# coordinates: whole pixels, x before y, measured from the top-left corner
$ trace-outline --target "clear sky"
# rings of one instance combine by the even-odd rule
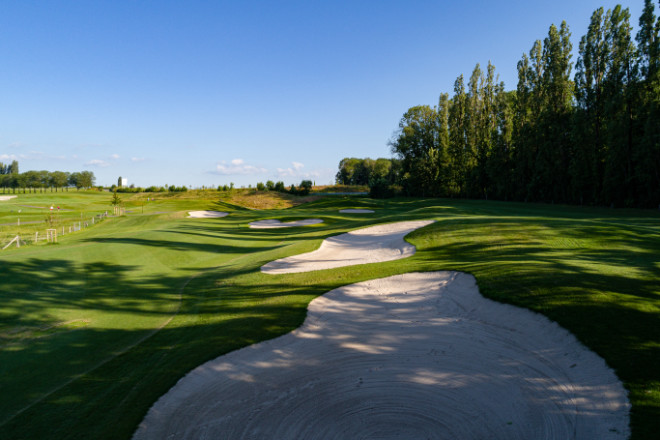
[[[469,76],[477,62],[485,66],[490,59],[509,91],[517,85],[516,63],[537,39],[544,39],[550,25],[565,20],[571,29],[575,52],[595,8],[612,8],[618,3],[630,8],[635,34],[644,0],[530,0],[394,1],[383,0],[229,1],[140,1],[8,0],[0,2],[0,162],[19,161],[21,172],[29,170],[94,171],[98,184],[111,185],[120,175],[137,186],[161,185],[212,186],[234,182],[237,186],[282,180],[288,185],[308,178],[318,184],[330,184],[343,157],[392,157],[387,144],[404,112],[413,105],[436,105],[440,92],[452,93],[453,82],[460,73]]]

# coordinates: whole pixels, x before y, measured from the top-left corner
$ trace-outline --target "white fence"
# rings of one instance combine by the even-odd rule
[[[36,244],[40,242],[57,242],[57,238],[66,235],[77,232],[97,224],[109,216],[105,213],[96,215],[90,219],[75,221],[66,225],[59,225],[56,227],[51,225],[43,231],[36,231],[32,233],[22,233],[10,236],[8,241],[4,239],[4,244],[0,244],[3,250],[13,245],[17,247]]]

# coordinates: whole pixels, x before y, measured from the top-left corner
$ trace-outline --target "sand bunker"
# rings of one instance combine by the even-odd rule
[[[189,212],[189,218],[218,218],[227,216],[228,214],[227,212],[211,211],[193,211]]]
[[[18,196],[12,195],[13,196],[8,196],[4,195],[6,196],[0,196],[0,201],[6,201],[17,197]]]
[[[623,386],[602,359],[582,346],[570,333],[537,313],[482,298],[472,276],[453,272],[406,274],[338,288],[312,301],[304,325],[289,334],[226,354],[191,371],[152,407],[134,435],[134,440],[171,438],[294,439],[378,438],[383,439],[625,439],[629,435],[628,420],[629,404]]]
[[[343,213],[372,213],[376,212],[374,210],[366,209],[343,209],[338,212]]]
[[[323,223],[323,220],[319,219],[306,219],[304,220],[293,221],[287,222],[282,222],[279,220],[265,220],[257,221],[249,223],[249,228],[262,229],[283,228],[304,226]]]
[[[432,219],[425,221],[410,221],[378,225],[354,231],[324,240],[319,249],[312,252],[285,258],[268,263],[261,268],[262,272],[272,274],[297,273],[355,265],[388,261],[404,258],[415,254],[415,247],[404,241],[403,237],[414,230],[433,223]]]

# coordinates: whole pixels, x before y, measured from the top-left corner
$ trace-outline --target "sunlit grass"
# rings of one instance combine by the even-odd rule
[[[492,202],[406,199],[387,201],[348,197],[331,197],[293,208],[262,211],[247,210],[226,201],[189,195],[151,200],[144,213],[136,212],[63,239],[58,246],[37,246],[0,253],[3,286],[0,299],[0,438],[129,438],[150,405],[190,369],[221,354],[290,331],[303,323],[309,301],[337,286],[411,271],[458,270],[474,274],[484,295],[541,312],[573,332],[584,343],[603,357],[629,388],[632,404],[633,438],[653,438],[660,415],[660,282],[660,232],[660,214],[644,211],[623,211]],[[434,218],[437,222],[407,236],[419,252],[405,260],[290,275],[261,274],[260,266],[275,259],[312,250],[326,237],[381,221],[386,222]],[[323,224],[289,229],[257,230],[246,227],[250,221],[268,219],[322,218]],[[231,215],[221,219],[186,219],[186,211],[195,209],[229,210]],[[377,212],[369,216],[339,214],[341,208],[370,208]],[[126,201],[140,206],[144,201],[137,196]]]

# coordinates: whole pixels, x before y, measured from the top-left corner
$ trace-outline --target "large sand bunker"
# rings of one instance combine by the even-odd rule
[[[218,218],[227,216],[228,214],[227,212],[211,211],[193,211],[189,212],[189,218]]]
[[[14,195],[8,196],[4,195],[6,196],[0,196],[0,201],[7,201],[11,199],[18,197]]]
[[[262,229],[285,228],[294,227],[305,226],[323,223],[323,220],[319,219],[308,219],[293,221],[286,222],[282,222],[279,220],[272,219],[274,220],[262,220],[249,223],[249,228]]]
[[[355,265],[388,261],[409,257],[415,253],[415,247],[404,241],[403,237],[414,230],[433,223],[432,219],[423,221],[409,221],[378,225],[353,231],[324,240],[318,250],[312,252],[285,258],[270,262],[261,267],[261,272],[273,274],[296,273]]]
[[[289,439],[339,439],[348,438],[411,439],[625,439],[628,435],[628,402],[624,388],[602,359],[582,346],[570,333],[544,317],[527,310],[490,301],[480,296],[473,276],[452,272],[406,274],[338,288],[312,301],[304,325],[287,335],[229,353],[192,370],[152,407],[134,435],[135,440],[172,438]]]

